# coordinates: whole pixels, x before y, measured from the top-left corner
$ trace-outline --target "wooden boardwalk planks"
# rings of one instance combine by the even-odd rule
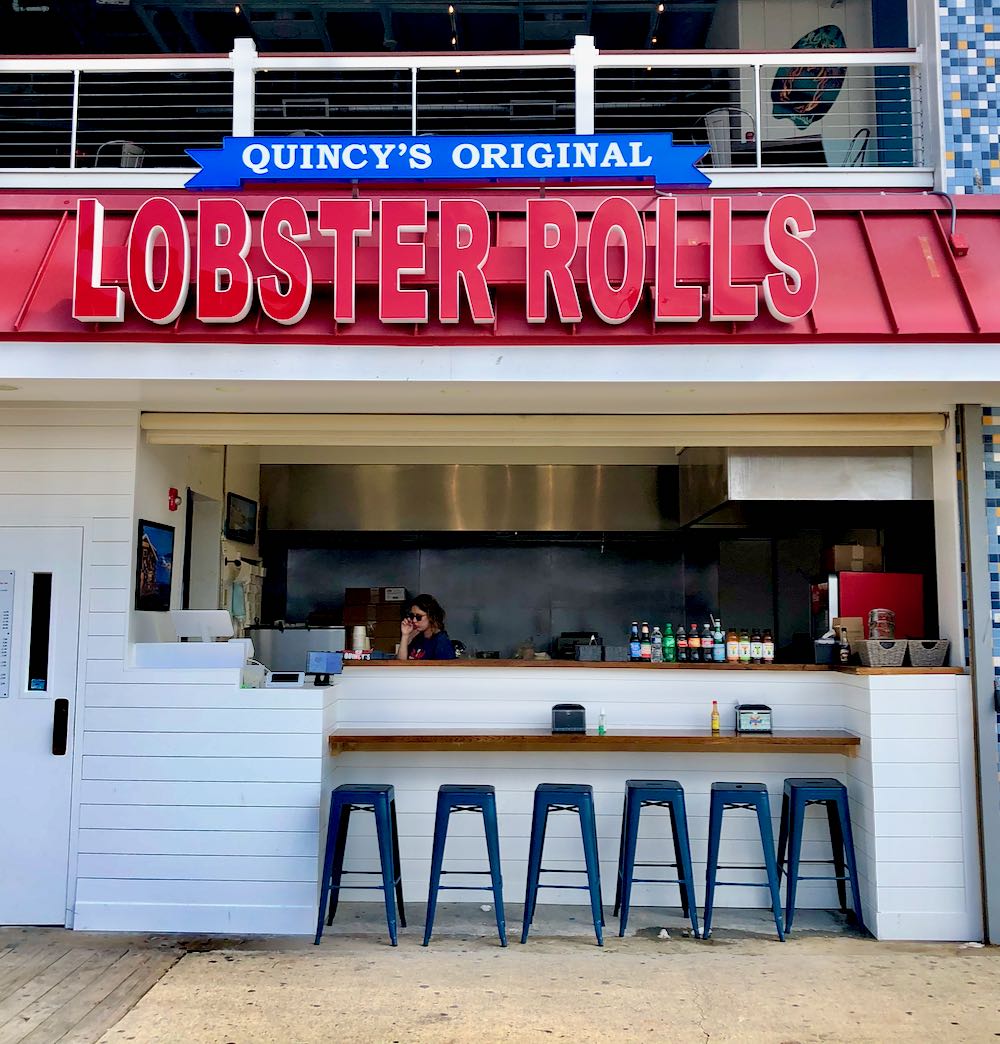
[[[140,937],[75,933],[58,929],[0,929],[0,1044],[94,1044],[142,997],[183,954],[180,947]]]

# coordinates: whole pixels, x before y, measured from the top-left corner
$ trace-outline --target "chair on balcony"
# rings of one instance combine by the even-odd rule
[[[96,152],[94,166],[129,168],[140,168],[146,153],[145,149],[128,140],[112,140],[100,145]]]
[[[710,148],[712,167],[731,167],[733,163],[734,144],[738,147],[744,143],[743,116],[749,118],[752,136],[756,136],[756,126],[753,114],[741,107],[728,105],[710,110],[703,118]]]

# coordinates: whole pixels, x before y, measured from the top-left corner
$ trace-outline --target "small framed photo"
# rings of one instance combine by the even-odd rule
[[[135,610],[167,612],[170,608],[175,531],[174,527],[139,519],[136,564]]]
[[[225,525],[225,538],[239,542],[250,544],[255,543],[257,532],[257,515],[258,507],[257,502],[229,491],[227,498]]]

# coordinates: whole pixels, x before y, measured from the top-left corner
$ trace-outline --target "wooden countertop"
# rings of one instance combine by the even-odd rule
[[[808,731],[782,730],[769,734],[739,734],[727,729],[714,736],[708,730],[644,731],[618,732],[611,730],[602,737],[592,730],[584,734],[553,734],[546,730],[492,731],[486,734],[469,730],[429,730],[400,733],[385,728],[331,733],[328,740],[331,754],[336,755],[352,751],[387,752],[460,751],[495,752],[634,752],[792,754],[837,754],[856,757],[861,739],[852,733],[840,730]]]
[[[828,673],[835,672],[857,675],[889,675],[932,674],[961,675],[967,672],[962,668],[944,667],[933,668],[913,667],[835,667],[827,665],[801,664],[677,663],[595,662],[549,659],[545,660],[490,659],[420,660],[400,661],[393,659],[379,660],[344,660],[344,669],[384,667],[394,668],[431,667],[454,669],[524,668],[653,670],[710,671],[732,672],[737,671],[820,672]]]

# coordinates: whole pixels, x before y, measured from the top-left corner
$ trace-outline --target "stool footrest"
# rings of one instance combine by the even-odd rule
[[[797,880],[802,881],[806,880],[813,881],[849,881],[851,877],[847,874],[842,875],[826,876],[809,875],[798,875]]]
[[[716,880],[714,885],[719,886],[742,887],[747,887],[770,888],[770,882],[729,882]]]
[[[682,879],[642,879],[632,877],[632,884],[641,883],[666,884],[687,884],[687,882]]]
[[[474,886],[453,886],[439,885],[438,890],[469,890],[492,891],[492,885]]]
[[[490,870],[463,870],[459,871],[442,869],[439,874],[443,876],[449,874],[456,875],[488,875],[493,872]]]
[[[567,889],[574,890],[589,890],[589,884],[583,885],[546,884],[539,882],[537,886],[539,888]]]
[[[381,875],[381,870],[349,870],[345,869],[341,871],[342,875]]]

